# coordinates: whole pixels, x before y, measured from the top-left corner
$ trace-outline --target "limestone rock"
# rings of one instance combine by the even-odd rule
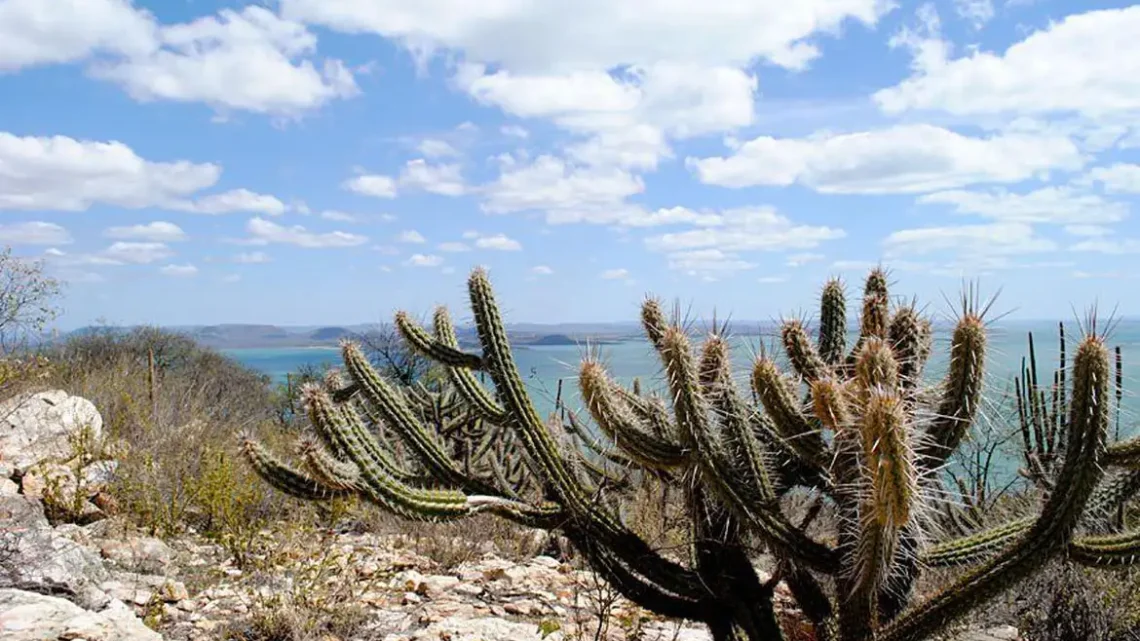
[[[8,641],[77,640],[98,641],[161,641],[162,637],[145,626],[126,605],[118,601],[113,601],[103,610],[96,612],[88,611],[62,598],[13,589],[0,589],[0,637]]]
[[[0,459],[15,474],[22,474],[27,468],[41,461],[69,457],[73,452],[72,439],[86,428],[94,439],[102,434],[102,418],[95,406],[86,399],[70,395],[60,390],[51,390],[32,394],[22,394],[0,403]]]
[[[108,573],[101,560],[95,553],[52,529],[45,516],[41,505],[22,496],[0,496],[0,588],[14,588],[45,594],[56,594],[66,596],[82,606],[97,609],[106,604],[110,598],[95,586],[108,578]]]

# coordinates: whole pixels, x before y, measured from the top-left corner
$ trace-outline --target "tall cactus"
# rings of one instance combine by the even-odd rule
[[[1058,556],[1093,567],[1127,565],[1140,551],[1140,533],[1092,531],[1082,517],[1096,495],[1116,506],[1136,492],[1137,481],[1127,471],[1140,468],[1140,440],[1108,446],[1110,367],[1104,339],[1091,322],[1076,350],[1064,397],[1069,408],[1048,465],[1033,470],[1049,476],[1039,514],[950,540],[939,540],[939,517],[947,503],[941,471],[970,430],[981,405],[986,344],[984,310],[967,296],[951,334],[949,367],[943,381],[926,385],[922,372],[932,350],[932,324],[911,304],[892,306],[885,272],[876,268],[866,279],[857,339],[847,352],[845,292],[837,279],[822,289],[819,337],[813,341],[802,321],[787,321],[779,335],[792,372],[764,354],[756,358],[749,378],[752,394],[742,394],[733,381],[728,340],[717,327],[696,350],[689,334],[651,298],[642,305],[642,327],[662,361],[667,397],[619,385],[596,359],[585,359],[578,378],[585,410],[540,417],[518,372],[486,271],[475,269],[467,282],[481,351],[462,351],[446,309],[437,310],[431,332],[399,313],[395,323],[409,346],[447,368],[449,386],[443,396],[398,387],[377,373],[351,341],[342,345],[347,379],[306,386],[303,397],[317,438],[302,444],[303,470],[290,466],[247,437],[243,447],[254,469],[276,488],[303,499],[320,500],[353,494],[408,519],[452,520],[487,511],[524,525],[561,531],[599,573],[629,599],[661,615],[705,622],[717,641],[757,641],[783,638],[773,603],[775,580],[762,580],[749,558],[758,541],[776,559],[777,578],[786,582],[820,639],[906,641],[930,637]],[[691,554],[686,564],[655,550],[622,519],[622,512],[604,497],[617,481],[606,463],[619,462],[626,474],[646,474],[671,484],[690,518]],[[939,592],[918,599],[912,589],[923,567],[969,566],[969,570]],[[816,508],[798,522],[788,516],[783,499],[795,488],[817,496]],[[832,531],[814,536],[808,529],[824,502],[835,507]],[[1124,469],[1123,480],[1100,484],[1106,467]],[[494,385],[488,390],[476,373],[485,373]]]

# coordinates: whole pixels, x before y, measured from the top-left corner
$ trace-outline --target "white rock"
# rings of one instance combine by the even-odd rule
[[[87,399],[69,395],[61,390],[52,390],[38,393],[18,395],[0,404],[0,458],[16,473],[21,473],[35,463],[54,458],[65,458],[73,454],[72,438],[86,428],[94,439],[100,437],[102,432],[102,418],[95,406]]]
[[[65,599],[12,589],[0,589],[0,637],[8,641],[42,641],[46,639],[105,641],[161,641],[162,637],[156,632],[146,627],[123,602],[113,601],[103,610],[95,612],[85,610]]]

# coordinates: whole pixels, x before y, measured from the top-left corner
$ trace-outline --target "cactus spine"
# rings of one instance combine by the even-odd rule
[[[886,272],[875,268],[866,279],[856,342],[848,352],[845,291],[840,280],[827,281],[821,293],[817,339],[799,319],[785,322],[779,335],[792,370],[783,373],[773,358],[758,356],[749,375],[752,401],[734,385],[727,337],[717,327],[700,345],[650,297],[641,305],[642,328],[662,362],[668,401],[637,383],[625,390],[594,358],[583,361],[578,376],[585,412],[563,408],[544,421],[535,408],[520,377],[486,271],[475,269],[467,282],[480,351],[463,351],[445,308],[437,309],[430,332],[400,312],[395,323],[410,348],[434,360],[448,373],[443,391],[399,387],[379,374],[351,341],[342,345],[347,382],[338,376],[304,389],[305,406],[317,437],[301,443],[302,469],[293,467],[247,436],[242,447],[252,467],[275,488],[306,500],[321,500],[354,495],[408,519],[448,520],[488,511],[527,526],[562,531],[593,567],[625,596],[655,613],[705,622],[717,641],[756,641],[783,638],[773,603],[774,581],[762,581],[749,558],[755,542],[766,548],[819,639],[898,641],[928,638],[1057,556],[1097,568],[1131,564],[1140,552],[1140,533],[1091,528],[1086,506],[1115,510],[1140,488],[1140,440],[1108,445],[1110,368],[1108,349],[1092,324],[1080,341],[1068,378],[1057,375],[1051,410],[1033,380],[1019,385],[1029,475],[1047,489],[1038,514],[948,540],[936,540],[944,497],[941,470],[969,432],[980,407],[986,348],[985,311],[967,296],[951,334],[949,369],[941,382],[925,385],[922,371],[932,352],[932,324],[911,303],[892,307]],[[639,473],[669,483],[687,511],[691,533],[690,560],[685,564],[656,551],[627,524],[611,501],[598,500]],[[919,600],[910,590],[923,567],[969,566],[954,584]],[[817,500],[805,518],[793,523],[781,502],[793,489],[811,491]],[[808,531],[825,503],[835,506],[834,529],[819,536]],[[1121,470],[1102,484],[1108,466]]]

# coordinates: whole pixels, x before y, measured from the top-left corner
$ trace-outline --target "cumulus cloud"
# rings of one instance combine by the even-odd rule
[[[340,248],[357,246],[366,243],[368,239],[362,235],[339,231],[320,233],[308,231],[304,226],[295,225],[287,227],[261,218],[252,218],[247,225],[247,230],[251,236],[247,243],[252,244],[288,244],[306,248]]]
[[[600,275],[601,279],[611,280],[626,279],[630,277],[630,272],[624,268],[611,268],[603,271]]]
[[[873,26],[893,5],[883,0],[852,0],[840,3],[829,0],[804,0],[793,3],[755,2],[743,4],[675,3],[664,5],[650,0],[574,3],[500,3],[492,7],[435,0],[410,4],[383,0],[282,0],[284,17],[352,33],[366,32],[400,40],[422,52],[443,49],[462,50],[470,60],[499,63],[504,67],[526,73],[541,72],[567,73],[585,69],[609,69],[628,64],[642,65],[665,61],[683,61],[706,66],[742,66],[759,58],[790,68],[799,68],[820,54],[812,39],[816,34],[833,34],[849,20]],[[528,37],[518,38],[519,25],[526,25]]]
[[[944,55],[926,56],[916,60],[914,75],[895,86],[877,91],[873,97],[885,112],[895,114],[910,110],[939,110],[958,115],[1075,113],[1095,118],[1110,114],[1140,109],[1140,86],[1134,81],[1140,71],[1140,42],[1134,34],[1140,33],[1140,5],[1124,8],[1093,11],[1071,15],[1050,24],[1000,52],[974,50],[959,58],[949,59]]]
[[[202,214],[251,213],[258,213],[276,216],[284,213],[287,207],[284,203],[275,197],[256,193],[243,188],[210,195],[191,201],[186,201],[172,204],[170,208],[182,211]]]
[[[553,274],[553,269],[548,266],[544,265],[537,265],[531,268],[531,273],[538,276],[549,275]]]
[[[465,193],[465,187],[461,173],[460,166],[456,164],[430,165],[423,159],[415,159],[406,163],[400,174],[399,186],[446,196],[458,196]]]
[[[199,271],[197,267],[192,264],[171,264],[163,266],[159,270],[161,274],[174,277],[190,277],[196,275]]]
[[[931,227],[901,230],[889,234],[883,244],[889,256],[924,255],[934,252],[948,250],[976,256],[995,256],[1052,251],[1056,249],[1056,242],[1036,236],[1031,225],[1021,222],[999,222],[990,224]]]
[[[427,255],[417,253],[409,257],[405,262],[406,265],[417,267],[435,267],[441,265],[443,262],[443,258],[435,255]]]
[[[395,179],[389,176],[374,174],[365,174],[349,179],[342,184],[344,188],[361,195],[390,199],[397,197],[397,184]]]
[[[997,220],[1034,223],[1073,224],[1100,224],[1121,221],[1128,215],[1128,207],[1125,203],[1108,201],[1094,194],[1080,193],[1071,187],[1044,187],[1027,193],[1013,193],[1003,190],[987,192],[975,192],[958,190],[938,192],[918,197],[917,202],[921,204],[941,204],[951,206],[957,214],[974,214]]]
[[[398,242],[413,244],[421,244],[427,241],[417,230],[405,230],[398,235],[397,238]]]
[[[166,244],[159,242],[147,242],[117,241],[98,254],[100,257],[109,260],[113,264],[129,263],[134,264],[147,264],[163,260],[173,256],[173,252]]]
[[[102,142],[75,139],[64,136],[40,137],[33,136],[21,137],[0,131],[0,209],[83,211],[95,205],[107,205],[131,209],[168,206],[183,202],[185,198],[214,185],[221,175],[221,168],[215,164],[184,161],[155,162],[142,159],[128,146],[118,141]]]
[[[295,117],[335,99],[355,96],[360,92],[352,73],[341,60],[329,59],[320,62],[310,58],[316,49],[317,38],[301,24],[281,18],[270,10],[257,6],[248,6],[240,11],[223,9],[215,16],[202,17],[190,22],[159,27],[152,47],[144,53],[95,63],[91,75],[120,84],[133,98],[142,101],[165,100],[185,102],[203,102],[223,111],[234,110]]]
[[[108,228],[104,231],[103,235],[109,238],[163,242],[173,242],[185,240],[188,235],[176,224],[164,221],[156,221],[151,223],[129,226],[117,226]]]
[[[56,245],[69,244],[74,241],[70,233],[63,227],[54,223],[39,221],[24,222],[9,224],[0,224],[0,243],[12,245]]]
[[[1014,183],[1058,169],[1078,169],[1085,163],[1081,153],[1068,137],[1010,133],[979,137],[969,137],[944,128],[925,124],[895,126],[873,131],[843,134],[824,134],[807,138],[778,138],[762,136],[740,145],[731,156],[687,160],[702,182],[729,187],[803,185],[824,193],[909,193],[954,188],[976,183]]]
[[[81,61],[97,53],[127,56],[145,55],[153,50],[157,28],[153,17],[148,12],[134,8],[128,0],[55,0],[49,4],[41,0],[5,0],[0,6],[0,73],[17,71],[27,67]]]

